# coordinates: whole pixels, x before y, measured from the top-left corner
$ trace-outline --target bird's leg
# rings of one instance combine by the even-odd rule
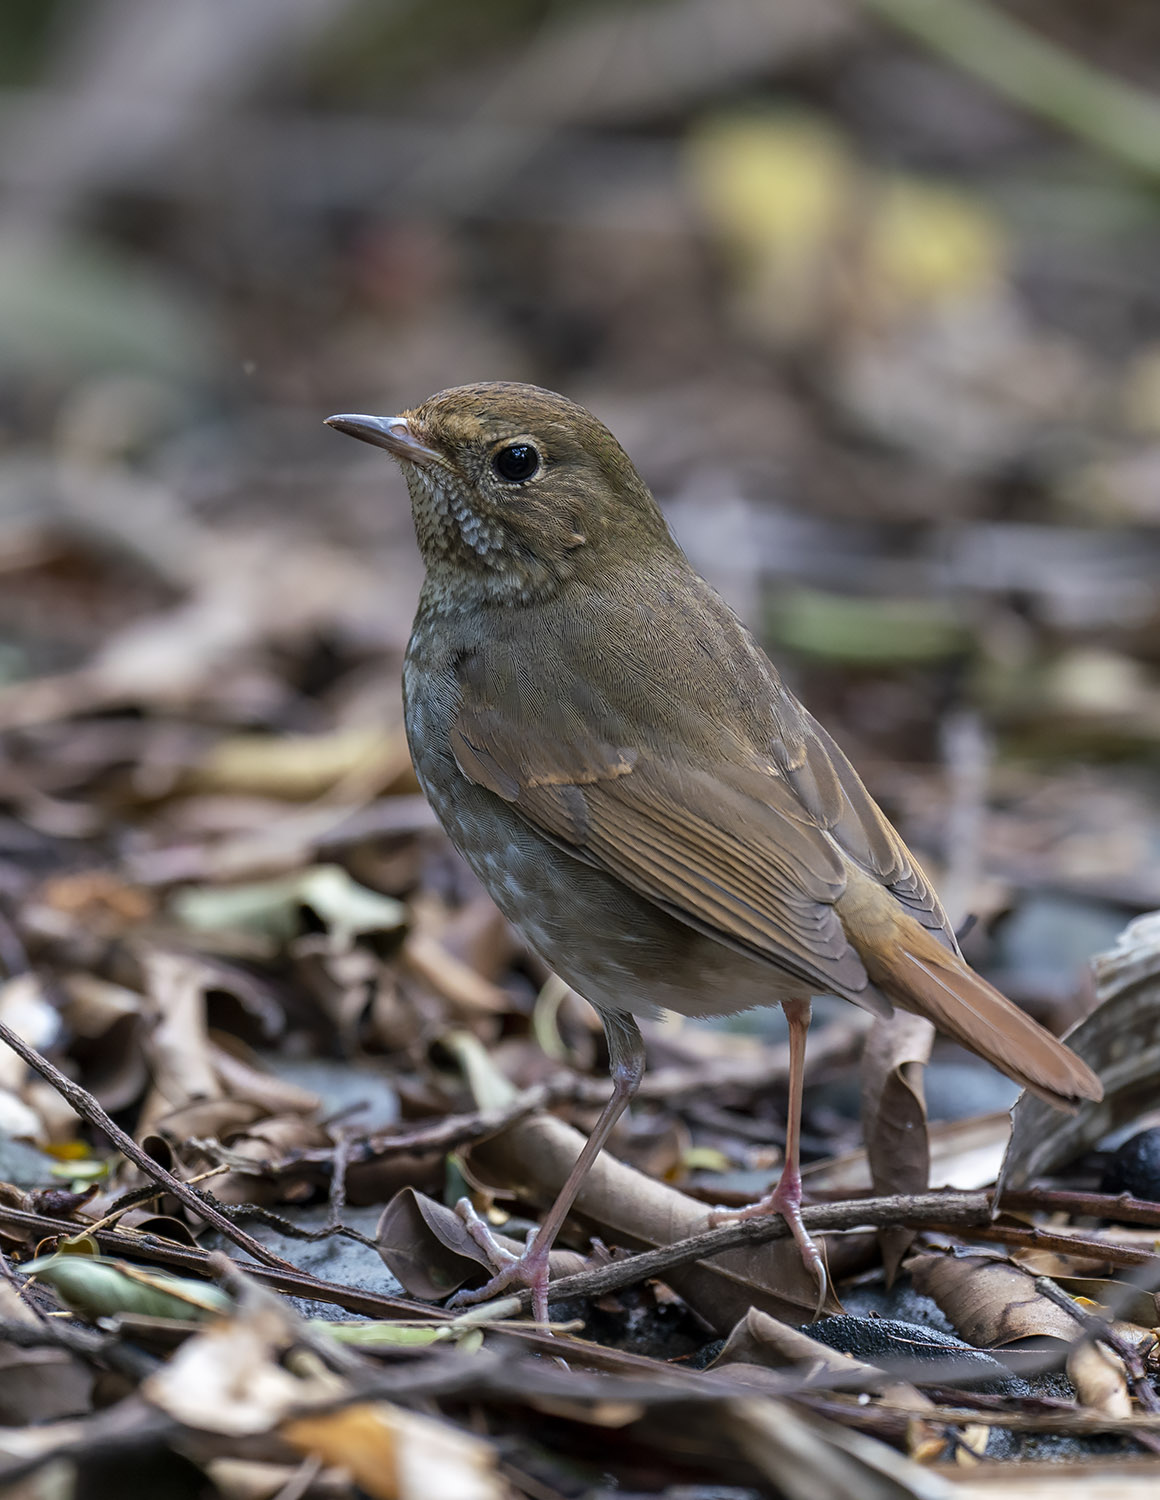
[[[804,1263],[817,1279],[819,1290],[815,1316],[819,1316],[828,1291],[828,1278],[820,1252],[806,1230],[801,1217],[802,1184],[800,1170],[800,1137],[806,1040],[811,1014],[810,1000],[782,1001],[789,1029],[789,1091],[784,1162],[782,1172],[775,1187],[759,1201],[738,1210],[719,1209],[709,1217],[712,1225],[775,1213],[783,1216],[799,1248]]]
[[[533,1291],[533,1311],[537,1322],[548,1322],[549,1254],[557,1236],[593,1164],[621,1115],[639,1088],[645,1065],[644,1044],[637,1024],[630,1016],[601,1012],[609,1050],[613,1092],[542,1224],[528,1235],[523,1253],[516,1257],[497,1244],[487,1225],[480,1219],[467,1199],[462,1199],[456,1208],[473,1239],[486,1251],[497,1273],[482,1287],[459,1293],[449,1302],[448,1307],[466,1306],[488,1301],[514,1286],[527,1286]]]

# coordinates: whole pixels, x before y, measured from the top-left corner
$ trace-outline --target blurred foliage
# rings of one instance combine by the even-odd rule
[[[70,0],[8,0],[0,10],[0,87],[29,82],[35,78],[50,57],[58,23],[62,15],[68,12]]]

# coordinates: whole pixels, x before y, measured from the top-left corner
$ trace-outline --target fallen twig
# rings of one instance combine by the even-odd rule
[[[549,1302],[584,1296],[598,1296],[663,1274],[681,1266],[744,1246],[750,1247],[779,1239],[790,1233],[784,1219],[774,1214],[712,1228],[683,1240],[560,1279],[549,1287]],[[990,1196],[985,1193],[934,1192],[925,1194],[888,1196],[805,1208],[801,1216],[809,1233],[891,1225],[923,1227],[932,1222],[972,1227],[990,1222]],[[511,1295],[523,1311],[531,1305],[530,1290]]]
[[[294,1268],[264,1247],[236,1225],[204,1196],[163,1167],[145,1152],[143,1148],[118,1126],[90,1093],[68,1077],[8,1025],[0,1021],[0,1040],[18,1054],[26,1064],[35,1070],[64,1098],[81,1118],[106,1135],[118,1150],[148,1177],[180,1200],[183,1204],[226,1238],[264,1265],[290,1271]]]
[[[1148,1251],[1075,1235],[1063,1234],[1033,1226],[1027,1228],[996,1223],[978,1226],[972,1231],[975,1239],[1052,1252],[1092,1261],[1127,1266],[1153,1265],[1160,1271],[1160,1257]],[[955,1227],[948,1223],[928,1225],[933,1229]]]
[[[1117,1195],[1038,1188],[1004,1191],[999,1204],[1003,1211],[1021,1212],[1025,1211],[1062,1212],[1075,1216],[1089,1216],[1125,1223],[1160,1225],[1160,1203],[1133,1197],[1125,1193]]]

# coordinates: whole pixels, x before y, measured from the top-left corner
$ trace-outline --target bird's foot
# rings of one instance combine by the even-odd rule
[[[540,1250],[536,1246],[538,1230],[529,1231],[523,1253],[517,1256],[499,1244],[491,1230],[466,1197],[456,1203],[456,1212],[463,1221],[469,1235],[484,1252],[496,1272],[483,1286],[458,1292],[445,1305],[450,1310],[479,1305],[514,1289],[529,1288],[532,1293],[533,1316],[538,1323],[548,1323],[549,1245]]]
[[[785,1171],[776,1187],[761,1199],[740,1209],[718,1208],[709,1214],[709,1227],[774,1214],[782,1215],[799,1249],[803,1263],[816,1280],[819,1289],[813,1316],[815,1321],[819,1318],[826,1300],[829,1286],[826,1268],[821,1253],[804,1226],[801,1213],[801,1184],[799,1175]]]

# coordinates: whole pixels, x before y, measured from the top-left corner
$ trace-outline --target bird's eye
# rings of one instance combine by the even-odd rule
[[[495,452],[492,458],[492,466],[498,476],[506,482],[516,483],[532,478],[539,468],[541,462],[539,452],[531,443],[519,442],[503,446]]]

